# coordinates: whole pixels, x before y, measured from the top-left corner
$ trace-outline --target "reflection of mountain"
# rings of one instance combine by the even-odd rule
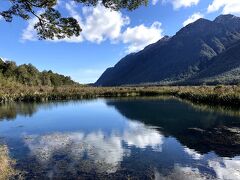
[[[26,179],[47,179],[76,179],[80,177],[84,179],[134,179],[190,179],[226,179],[231,173],[231,179],[239,179],[240,158],[236,157],[230,159],[218,156],[213,152],[204,154],[212,149],[220,155],[232,156],[238,153],[238,132],[234,132],[239,125],[239,118],[238,113],[230,114],[213,110],[194,108],[190,105],[174,99],[151,99],[111,100],[97,100],[85,102],[85,101],[38,104],[28,104],[22,105],[8,106],[9,110],[14,109],[16,113],[30,115],[34,111],[27,110],[29,105],[39,113],[30,118],[17,117],[15,122],[0,122],[0,129],[1,135],[8,146],[11,154],[17,161],[17,169],[26,172]],[[228,144],[234,144],[236,149]],[[14,127],[21,124],[21,128]],[[124,118],[121,114],[129,118]],[[140,121],[130,120],[135,119]]]
[[[218,154],[224,156],[231,156],[239,155],[240,143],[240,117],[229,116],[212,111],[199,111],[188,104],[182,103],[176,100],[172,99],[173,100],[156,101],[158,100],[137,100],[133,101],[123,100],[119,101],[112,100],[108,100],[107,103],[109,106],[113,106],[123,115],[130,119],[138,120],[151,125],[160,127],[162,132],[166,135],[170,135],[175,137],[182,143],[188,147],[196,150],[202,153],[206,153],[210,151],[214,151]]]

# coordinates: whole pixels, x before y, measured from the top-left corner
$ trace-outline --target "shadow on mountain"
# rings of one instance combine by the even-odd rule
[[[240,121],[239,110],[233,111],[221,109],[221,110],[208,107],[201,108],[201,106],[197,107],[185,102],[182,102],[176,99],[155,100],[141,99],[132,101],[126,100],[108,100],[106,105],[112,106],[128,119],[137,120],[149,125],[158,127],[165,136],[173,136],[179,140],[184,145],[191,149],[194,149],[199,152],[204,154],[213,151],[220,156],[229,157],[233,157],[240,154],[239,150],[240,148]]]

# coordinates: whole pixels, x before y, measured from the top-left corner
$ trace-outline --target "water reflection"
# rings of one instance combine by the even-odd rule
[[[237,156],[234,160],[232,159],[223,158],[225,159],[221,161],[217,160],[209,160],[208,165],[209,163],[209,167],[213,168],[216,174],[216,177],[219,179],[236,179],[234,180],[240,179],[240,158],[238,157]]]
[[[79,104],[87,102],[83,100],[81,101],[63,101],[57,102],[39,103],[38,102],[32,103],[21,103],[23,102],[17,103],[13,102],[11,103],[1,104],[0,107],[0,121],[7,120],[15,120],[17,117],[18,116],[30,117],[36,113],[40,110],[49,110],[53,108],[57,108],[59,106],[66,106],[70,104]]]
[[[75,179],[79,177],[90,179],[125,179],[129,178],[144,179],[212,179],[240,179],[240,130],[240,119],[237,113],[230,114],[226,112],[212,109],[210,110],[194,107],[190,104],[173,99],[113,99],[103,100],[98,100],[40,104],[13,104],[0,107],[0,117],[4,121],[0,121],[0,137],[4,138],[4,142],[9,146],[11,155],[17,160],[17,168],[26,172],[25,176],[30,179],[37,177],[41,179]],[[15,121],[6,121],[6,114],[11,113],[15,114]],[[22,128],[14,128],[19,124]]]
[[[203,180],[212,178],[214,178],[208,175],[205,175],[200,173],[199,169],[195,168],[187,167],[182,167],[179,165],[177,163],[169,174],[165,176],[160,173],[157,171],[155,171],[155,179],[160,180]]]
[[[163,101],[155,100],[147,100],[142,99],[133,101],[129,100],[123,100],[119,101],[115,100],[111,100],[107,101],[107,104],[114,107],[124,116],[129,119],[133,119],[141,121],[148,124],[163,128],[161,130],[164,134],[166,136],[170,135],[175,137],[183,144],[191,149],[194,149],[202,153],[206,153],[213,151],[222,156],[232,157],[240,154],[240,120],[239,116],[229,116],[228,113],[220,113],[211,108],[211,111],[204,111],[201,109],[195,108],[187,103],[181,103],[175,99],[161,100]]]
[[[195,160],[199,160],[203,158],[203,155],[202,155],[194,150],[192,149],[187,148],[189,147],[184,147],[184,151]]]
[[[34,104],[26,104],[22,103],[18,104],[14,103],[9,103],[11,104],[5,104],[1,105],[0,112],[0,121],[5,119],[8,120],[15,120],[18,114],[19,115],[28,116],[32,116],[37,110],[37,106]]]
[[[122,134],[115,132],[113,132],[109,135],[101,131],[94,132],[88,133],[81,132],[61,133],[56,133],[44,135],[29,135],[24,137],[25,143],[30,150],[31,154],[36,157],[38,161],[44,164],[47,164],[54,159],[54,156],[61,154],[67,154],[71,159],[70,164],[68,165],[72,166],[77,163],[82,163],[82,160],[86,159],[92,163],[91,169],[98,172],[103,172],[114,173],[117,169],[124,156],[130,156],[131,151],[124,146],[125,142],[129,146],[134,146],[138,148],[144,148],[149,147],[157,151],[161,151],[161,146],[163,142],[163,137],[155,130],[147,127],[143,124],[135,122],[130,122],[127,127]]]

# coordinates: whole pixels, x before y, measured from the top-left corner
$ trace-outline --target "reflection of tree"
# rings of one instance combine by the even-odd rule
[[[170,135],[175,137],[183,144],[202,153],[206,153],[210,151],[214,151],[218,154],[224,156],[231,156],[239,155],[240,143],[240,129],[235,127],[240,127],[240,118],[237,116],[228,116],[227,113],[220,113],[214,110],[208,111],[201,110],[194,108],[190,105],[173,99],[165,100],[153,100],[142,99],[134,101],[126,100],[108,100],[106,105],[113,106],[123,115],[130,119],[138,120],[151,125],[160,127],[162,132],[166,135]]]
[[[8,104],[4,104],[0,106],[0,120],[6,119],[7,120],[13,120],[15,119],[17,115],[30,116],[31,116],[37,111],[37,107],[36,104],[25,104],[21,103],[17,104],[15,103],[12,103]]]
[[[70,103],[74,103],[72,102],[64,102],[64,101],[60,103],[59,102],[43,103],[10,103],[2,104],[0,107],[0,121],[3,120],[15,120],[18,114],[19,115],[24,116],[28,116],[30,117],[35,113],[41,109],[48,109],[53,108],[60,105],[62,106],[67,104]]]

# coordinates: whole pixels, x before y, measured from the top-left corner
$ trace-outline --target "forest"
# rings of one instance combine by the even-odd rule
[[[68,76],[61,75],[53,72],[51,70],[47,71],[45,70],[41,72],[35,67],[31,64],[27,64],[19,65],[19,66],[13,61],[4,61],[4,60],[0,58],[0,81],[6,80],[9,82],[14,82],[30,86],[54,86],[71,85],[78,84],[75,82]]]

